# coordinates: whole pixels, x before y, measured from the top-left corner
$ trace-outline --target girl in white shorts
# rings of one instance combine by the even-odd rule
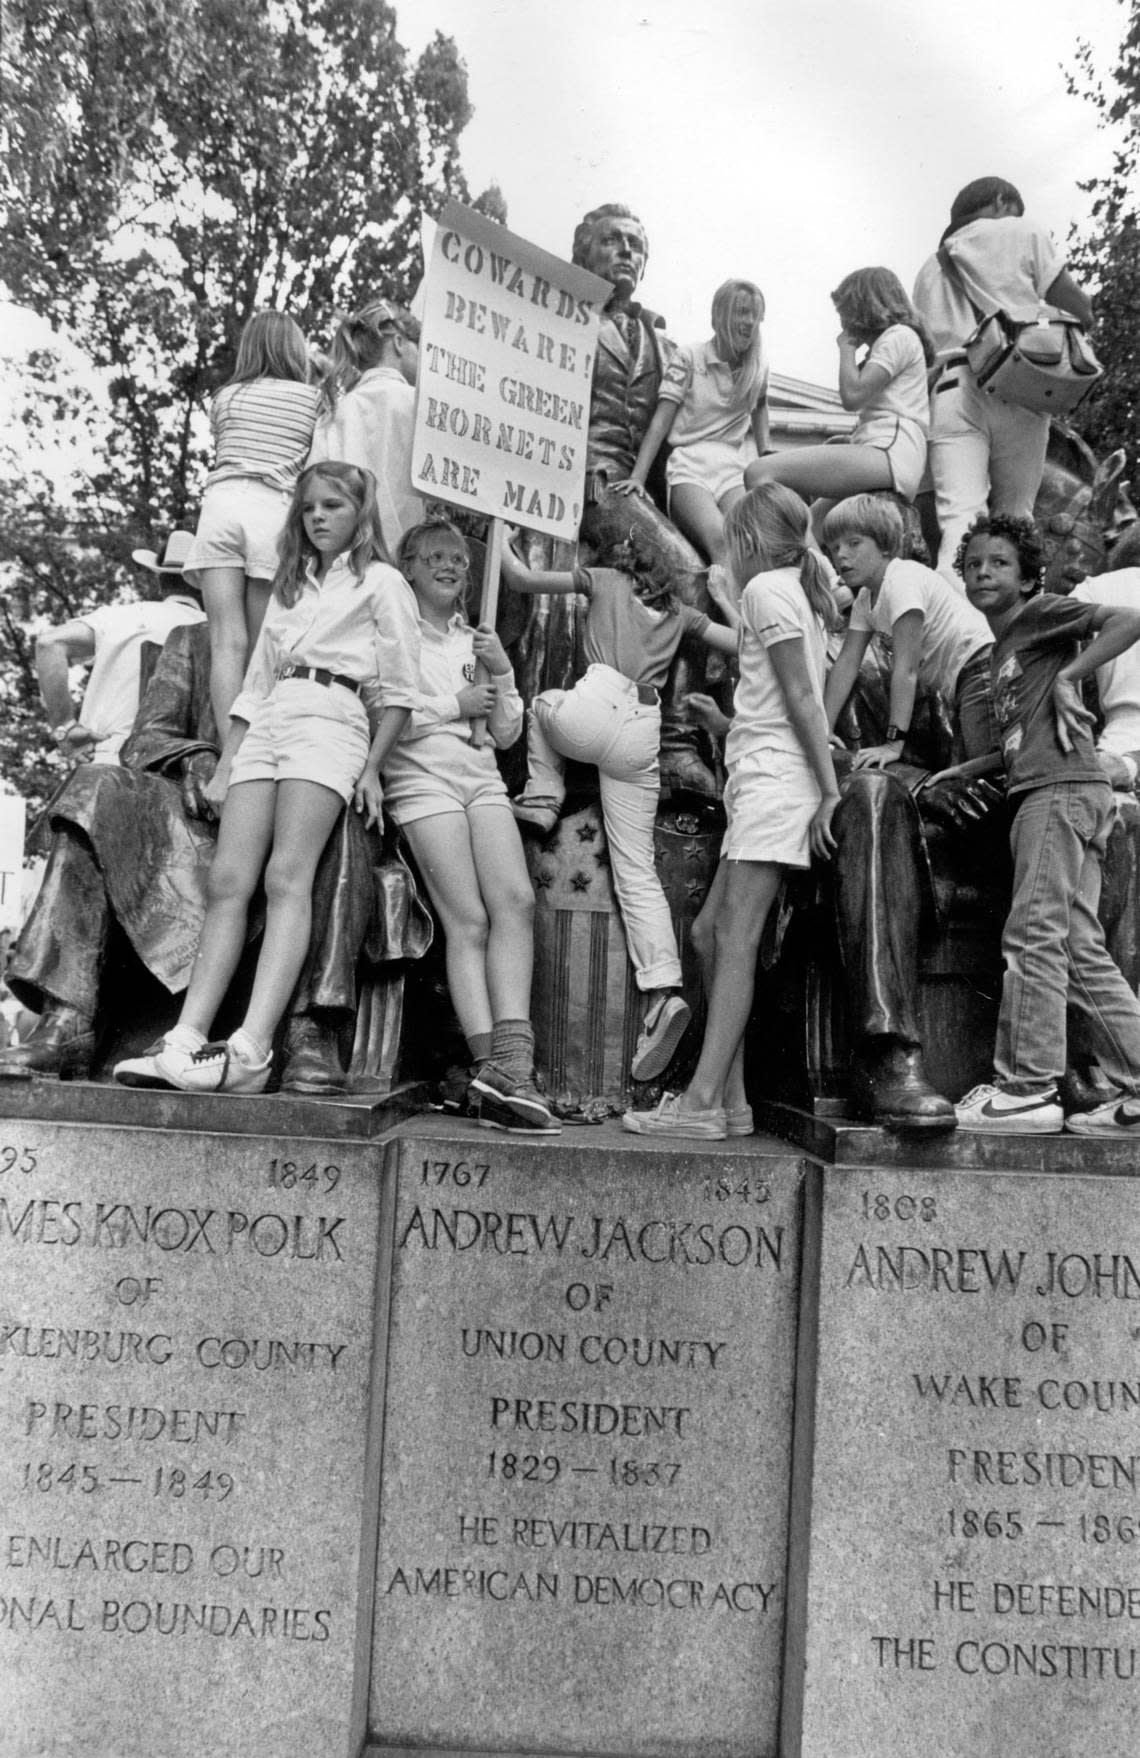
[[[724,803],[728,820],[720,865],[692,936],[705,972],[709,1014],[699,1062],[686,1092],[665,1095],[651,1112],[626,1112],[622,1126],[634,1133],[707,1139],[751,1132],[751,1120],[743,1079],[743,1036],[752,1006],[756,958],[767,915],[777,895],[784,867],[807,867],[813,854],[827,857],[835,845],[829,826],[839,798],[823,705],[826,635],[836,616],[825,564],[811,544],[808,507],[790,489],[771,483],[753,491],[731,511],[726,522],[730,562],[741,596],[740,676],[725,756],[729,774]]]
[[[707,343],[678,348],[662,377],[657,408],[644,437],[629,480],[614,485],[619,492],[644,494],[646,481],[662,444],[668,439],[672,447],[666,467],[669,515],[713,565],[723,566],[726,556],[724,517],[744,494],[744,468],[769,448],[768,398],[769,371],[762,335],[765,301],[758,285],[734,278],[718,288],[712,303],[713,337]]]
[[[934,350],[928,331],[894,272],[882,267],[868,267],[847,275],[831,296],[843,327],[839,336],[839,394],[843,407],[859,418],[846,444],[813,446],[773,454],[749,466],[744,475],[748,488],[772,481],[783,483],[807,500],[823,500],[828,504],[815,509],[817,529],[831,502],[857,493],[892,490],[910,501],[918,491],[925,468],[929,422],[928,369],[934,362]]]
[[[202,591],[211,644],[211,699],[219,729],[224,728],[263,618],[278,565],[278,546],[289,511],[290,499],[309,451],[319,400],[319,388],[309,383],[310,367],[304,336],[293,319],[278,311],[256,313],[243,329],[233,376],[217,393],[209,410],[216,462],[208,477],[195,537],[183,571]],[[227,775],[221,768],[207,796],[220,804]]]
[[[207,908],[196,962],[177,1025],[146,1055],[117,1065],[114,1075],[125,1084],[240,1093],[260,1093],[269,1081],[272,1043],[310,944],[311,892],[317,864],[345,803],[351,800],[371,825],[382,809],[379,767],[419,698],[416,658],[419,630],[414,601],[403,578],[385,558],[371,474],[333,460],[303,472],[289,510],[271,602],[240,694],[235,698],[222,753],[231,766],[216,850],[207,880]],[[205,1041],[245,946],[249,902],[264,877],[266,927],[243,1025],[223,1043]]]
[[[533,954],[534,897],[514,816],[494,756],[494,748],[512,745],[522,728],[523,707],[504,648],[490,627],[471,628],[464,613],[470,559],[463,533],[446,521],[426,521],[410,528],[400,541],[397,560],[412,588],[419,611],[419,704],[401,741],[390,751],[384,766],[385,801],[389,814],[403,828],[443,928],[449,993],[471,1053],[472,1077],[468,1091],[483,1125],[528,1133],[555,1133],[560,1126],[534,1082],[534,1039],[529,1017]],[[485,744],[475,725],[484,721],[493,744]],[[490,679],[477,682],[477,666]]]

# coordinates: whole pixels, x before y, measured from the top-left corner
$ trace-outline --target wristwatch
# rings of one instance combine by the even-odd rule
[[[909,727],[901,728],[892,723],[888,726],[886,734],[886,742],[891,743],[904,741],[909,732]]]

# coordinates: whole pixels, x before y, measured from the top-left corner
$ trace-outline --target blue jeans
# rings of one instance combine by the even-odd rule
[[[1119,1090],[1140,1095],[1140,1004],[1107,951],[1098,915],[1102,859],[1114,813],[1112,793],[1106,782],[1058,782],[1034,788],[1022,796],[1011,829],[1014,880],[1011,906],[1003,936],[1004,977],[994,1067],[999,1082],[1013,1092],[1032,1093],[1051,1087],[1066,1068],[1066,1007],[1072,1005],[1088,1022],[1090,1043],[1108,1080]]]

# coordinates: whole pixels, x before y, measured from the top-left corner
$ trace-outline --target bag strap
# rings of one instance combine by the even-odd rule
[[[969,305],[978,323],[983,323],[988,315],[970,295],[959,267],[944,244],[937,251],[937,259],[946,277],[961,294]]]

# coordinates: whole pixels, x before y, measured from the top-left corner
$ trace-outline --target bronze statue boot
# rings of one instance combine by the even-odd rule
[[[85,1079],[89,1073],[95,1045],[93,1020],[70,1005],[49,1003],[32,1032],[24,1043],[0,1051],[0,1078],[34,1078]]]
[[[660,753],[660,776],[662,797],[668,797],[679,794],[691,794],[715,802],[720,796],[716,776],[702,758],[692,740],[666,740],[667,728],[663,728],[663,738]]]
[[[957,1127],[954,1105],[931,1086],[925,1074],[921,1048],[889,1035],[867,1038],[853,1059],[850,1092],[856,1114],[874,1123],[899,1132],[930,1133],[948,1131]]]
[[[315,1096],[341,1094],[346,1090],[347,1082],[341,1059],[338,1027],[309,1015],[291,1017],[287,1028],[284,1047],[285,1063],[280,1086],[281,1091]]]

